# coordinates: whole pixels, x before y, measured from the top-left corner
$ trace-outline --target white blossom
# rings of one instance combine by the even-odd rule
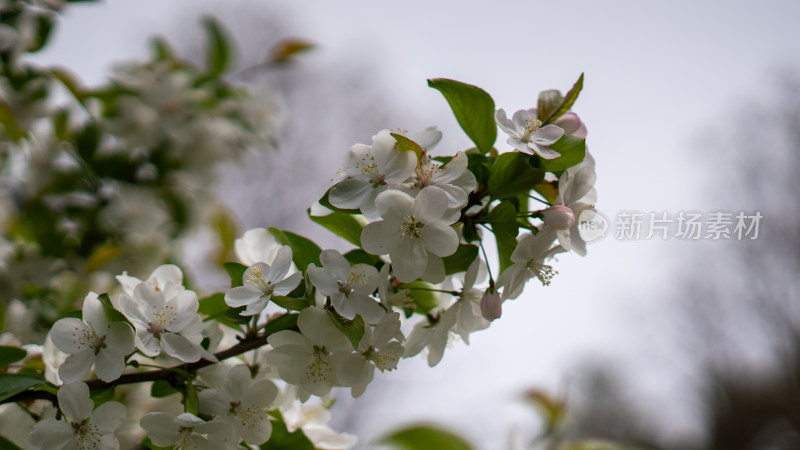
[[[198,314],[199,302],[195,293],[173,283],[174,279],[167,279],[163,285],[158,282],[142,282],[135,286],[132,295],[120,294],[120,309],[135,327],[137,348],[150,358],[160,354],[162,348],[169,355],[186,362],[197,362],[203,353],[201,345],[203,326]]]
[[[374,328],[367,326],[358,346],[358,351],[347,356],[338,365],[338,376],[343,385],[352,387],[351,392],[354,398],[361,396],[372,379],[376,368],[382,372],[395,370],[398,362],[404,351],[401,341],[405,340],[400,330],[400,314],[395,312],[391,314],[385,314],[381,320]]]
[[[458,235],[450,225],[457,219],[448,216],[448,197],[444,190],[434,186],[430,186],[421,190],[416,199],[405,193],[395,190],[389,190],[379,195],[376,201],[382,220],[371,223],[364,227],[361,236],[362,247],[369,253],[377,255],[389,254],[392,261],[392,268],[397,279],[403,282],[411,282],[420,277],[429,282],[441,282],[444,278],[444,266],[441,258],[453,254],[458,246]]]
[[[266,228],[255,228],[246,231],[241,238],[235,239],[235,250],[237,257],[242,264],[250,266],[260,262],[268,264],[272,264],[276,257],[281,246],[272,234]]]
[[[269,439],[272,430],[272,426],[266,412],[275,401],[278,394],[278,389],[273,383],[267,380],[252,380],[250,370],[246,365],[240,364],[229,369],[224,386],[219,389],[206,389],[199,393],[200,409],[201,413],[214,415],[231,423],[235,432],[248,444],[261,445]]]
[[[427,359],[428,364],[432,367],[436,365],[441,361],[445,349],[453,336],[452,330],[456,323],[457,319],[457,312],[454,308],[449,308],[432,320],[428,318],[421,320],[415,325],[410,334],[406,343],[404,355],[405,358],[412,357],[420,353],[423,349],[427,348],[428,352]]]
[[[352,448],[357,442],[356,436],[346,433],[338,433],[329,426],[332,416],[328,407],[323,404],[310,402],[303,404],[297,400],[296,386],[288,385],[281,394],[282,399],[279,406],[283,419],[288,431],[292,433],[300,429],[313,444],[316,449],[329,450],[340,450]]]
[[[508,119],[506,113],[503,109],[498,109],[495,115],[496,122],[504,132],[510,135],[506,142],[516,149],[531,154],[536,154],[545,159],[553,159],[562,155],[549,147],[560,139],[564,134],[564,130],[558,126],[553,124],[542,126],[542,122],[537,119],[536,109],[520,110],[513,114],[512,120]]]
[[[456,320],[453,331],[461,337],[465,343],[469,344],[469,333],[487,328],[490,324],[483,316],[481,310],[481,300],[486,290],[474,287],[476,282],[482,282],[486,277],[487,274],[481,258],[476,258],[470,265],[464,276],[463,286],[459,293],[457,301],[448,308],[455,310]]]
[[[579,164],[564,171],[559,180],[559,193],[553,208],[560,207],[569,209],[575,218],[579,218],[584,211],[594,211],[597,200],[597,193],[594,187],[596,177],[594,160],[587,150],[585,159]],[[581,237],[579,231],[579,221],[575,219],[569,227],[554,227],[557,231],[557,237],[560,245],[566,250],[571,250],[582,256],[586,256],[586,243]],[[548,224],[547,219],[544,224]]]
[[[378,195],[392,185],[404,182],[413,172],[416,165],[416,156],[413,152],[399,150],[397,143],[388,130],[382,130],[373,137],[373,145],[355,144],[345,155],[343,159],[343,168],[346,178],[334,186],[330,191],[329,198],[330,203],[338,208],[351,209],[360,209],[365,216],[372,218],[377,217],[377,210],[375,206],[375,200]]]
[[[51,341],[59,350],[70,355],[59,367],[59,378],[65,383],[73,383],[83,378],[94,364],[97,377],[108,383],[119,378],[125,367],[125,357],[134,351],[134,334],[129,325],[122,321],[109,323],[102,304],[95,292],[90,292],[84,299],[82,314],[83,320],[72,318],[61,319],[56,322],[50,332]]]
[[[460,210],[468,203],[468,195],[477,188],[477,181],[474,175],[467,169],[468,163],[468,156],[460,151],[445,164],[434,160],[426,153],[421,159],[415,170],[411,194],[415,195],[418,191],[428,186],[436,186],[444,190],[448,197],[448,209],[450,214],[455,215],[456,221],[460,214]]]
[[[235,437],[231,424],[222,420],[214,420],[207,422],[190,413],[184,413],[177,415],[165,412],[152,412],[144,415],[140,421],[140,426],[148,431],[151,442],[156,446],[173,448],[183,450],[232,450],[237,446],[238,442]]]
[[[284,279],[290,268],[292,261],[292,249],[288,246],[282,246],[275,257],[272,265],[262,262],[256,263],[248,268],[243,275],[243,285],[229,290],[225,295],[225,301],[228,306],[235,308],[247,306],[241,315],[246,316],[256,315],[262,312],[272,296],[285,296],[297,287],[302,279],[302,274],[297,271]]]
[[[103,449],[114,450],[119,449],[119,443],[113,432],[124,421],[126,414],[126,409],[120,402],[105,402],[92,412],[93,406],[88,386],[82,382],[61,385],[57,395],[58,403],[66,421],[61,421],[51,418],[45,419],[35,424],[29,436],[29,442],[35,449],[48,450],[66,450]]]
[[[502,299],[504,300],[517,298],[521,293],[524,286],[529,279],[535,277],[539,279],[543,285],[549,285],[551,279],[556,272],[550,265],[545,264],[544,260],[562,249],[558,247],[551,247],[555,240],[556,236],[555,230],[544,227],[537,235],[529,234],[520,240],[511,256],[513,264],[504,270],[498,279],[497,286],[503,288]]]
[[[354,351],[350,341],[334,324],[326,311],[315,307],[307,307],[299,313],[297,325],[301,332],[283,330],[269,336],[268,342],[274,349],[267,354],[267,363],[277,365],[280,378],[290,384],[297,385],[313,395],[322,396],[328,394],[333,386],[339,384],[335,373],[340,360]]]
[[[351,267],[347,259],[335,250],[325,250],[320,254],[321,269],[313,264],[308,265],[307,273],[313,285],[318,289],[321,294],[329,297],[334,308],[345,318],[352,319],[358,314],[369,323],[377,323],[386,313],[382,306],[369,296],[378,288],[378,272],[375,267],[365,264],[357,264]]]

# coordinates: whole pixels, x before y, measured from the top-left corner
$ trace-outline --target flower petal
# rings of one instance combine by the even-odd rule
[[[92,365],[95,361],[94,349],[86,349],[73,354],[66,358],[59,368],[58,373],[63,383],[74,383],[80,381],[90,370]]]
[[[71,426],[67,423],[63,421],[59,421],[52,418],[48,418],[36,423],[33,428],[28,438],[29,441],[34,447],[51,450],[65,450],[73,444],[73,431]]]
[[[92,336],[92,330],[81,320],[74,318],[65,318],[57,321],[53,326],[50,332],[50,336],[53,343],[58,349],[65,353],[76,353],[89,348]]]
[[[100,379],[106,382],[112,382],[120,377],[125,367],[125,355],[109,349],[108,347],[100,350],[96,357],[95,366],[95,372]],[[131,333],[131,342],[133,341],[133,337]]]
[[[320,261],[325,270],[329,271],[333,277],[339,280],[346,280],[350,273],[351,267],[349,262],[338,250],[326,249],[321,252],[320,257]]]
[[[149,432],[149,437],[153,444],[164,447],[169,446],[174,446],[177,442],[180,436],[179,429],[181,426],[175,423],[176,417],[172,414],[164,412],[152,412],[144,415],[140,421],[140,426]]]
[[[85,297],[82,309],[82,320],[93,329],[98,336],[104,336],[108,327],[108,322],[103,305],[99,300],[97,293],[91,292]]]
[[[420,277],[425,270],[428,258],[428,254],[421,239],[406,239],[390,253],[392,264],[392,268],[397,279],[404,283],[413,281]]]
[[[301,272],[296,272],[291,275],[285,279],[281,281],[276,284],[273,290],[273,295],[280,296],[284,296],[296,289],[302,280],[302,276]]]
[[[329,193],[329,200],[332,205],[338,208],[349,209],[356,209],[368,202],[373,189],[372,184],[367,180],[360,178],[346,178],[332,187]]]
[[[361,234],[361,241],[363,249],[372,255],[381,255],[389,253],[395,250],[401,243],[403,239],[397,228],[392,226],[384,220],[371,223],[365,226]]]
[[[135,347],[134,336],[134,332],[127,323],[121,321],[119,322],[113,322],[110,326],[106,335],[105,342],[108,348],[113,349],[114,352],[124,355],[127,355],[133,352]]]
[[[226,304],[232,308],[236,308],[247,305],[256,301],[261,297],[262,293],[260,290],[252,286],[247,285],[234,288],[226,292],[224,299]]]
[[[435,186],[429,186],[422,189],[417,196],[413,210],[415,216],[424,224],[428,224],[434,222],[441,221],[448,207],[448,198],[446,192]]]
[[[501,108],[496,111],[495,116],[495,120],[500,128],[507,134],[512,136],[517,135],[518,131],[517,131],[516,127],[512,121],[507,118],[507,113]]]
[[[93,403],[91,399],[88,386],[82,382],[63,384],[58,391],[57,395],[59,407],[66,417],[72,422],[81,422],[86,419],[91,415],[93,407]]]
[[[458,249],[458,236],[455,230],[451,227],[446,225],[442,225],[441,222],[434,222],[425,225],[420,236],[423,243],[428,251],[438,256],[443,257],[451,255]]]
[[[111,401],[102,404],[92,413],[90,422],[105,431],[112,433],[124,422],[127,412],[124,405],[115,401]]]
[[[546,125],[533,133],[531,140],[541,145],[548,146],[553,144],[559,140],[564,134],[564,130],[556,125]]]
[[[193,344],[183,336],[168,332],[161,335],[161,339],[164,350],[168,354],[179,359],[184,362],[197,362],[200,358],[200,346]]]

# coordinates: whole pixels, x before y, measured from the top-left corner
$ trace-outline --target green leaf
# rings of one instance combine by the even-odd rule
[[[416,156],[418,161],[420,161],[424,155],[425,152],[417,143],[403,135],[394,133],[390,133],[392,137],[394,137],[398,144],[399,151],[412,151]]]
[[[311,215],[311,210],[309,207],[308,212],[309,218],[314,222],[324,227],[335,234],[345,239],[349,242],[360,247],[360,238],[363,225],[356,219],[352,215],[340,212],[334,211],[330,214],[322,216],[317,216]]]
[[[208,37],[208,45],[206,57],[206,68],[209,73],[213,75],[218,75],[223,73],[229,68],[230,62],[230,45],[222,26],[217,20],[212,17],[208,16],[203,19],[203,26],[205,27]]]
[[[277,305],[288,310],[299,311],[313,305],[313,300],[303,299],[294,298],[285,296],[272,296],[270,300]]]
[[[46,382],[43,378],[17,374],[0,374],[0,401],[4,400],[28,389],[38,384]]]
[[[264,327],[263,331],[265,335],[269,335],[277,332],[289,329],[296,327],[298,315],[296,314],[289,314],[287,313],[271,321]]]
[[[0,300],[0,331],[3,331],[5,324],[5,308],[4,304],[2,300]]]
[[[35,39],[30,44],[27,50],[30,54],[36,52],[42,49],[46,44],[53,28],[53,21],[49,15],[42,14],[36,16],[37,23],[37,27]]]
[[[0,123],[3,127],[6,135],[12,140],[16,141],[26,136],[26,132],[19,124],[13,111],[10,107],[4,100],[0,99]]]
[[[460,126],[481,152],[486,153],[490,151],[496,141],[497,129],[494,117],[495,111],[495,104],[490,95],[478,87],[449,79],[439,78],[427,80],[429,86],[440,91],[448,102]]]
[[[314,48],[314,44],[305,40],[294,38],[290,38],[279,42],[270,49],[268,60],[277,63],[286,63],[291,62],[296,54],[308,51]]]
[[[23,450],[11,441],[6,438],[2,436],[0,436],[0,450]]]
[[[175,54],[173,50],[169,44],[166,40],[160,37],[156,37],[151,40],[150,45],[151,45],[153,53],[156,59],[161,61],[166,60],[171,60],[175,59]]]
[[[361,249],[353,249],[343,255],[348,261],[351,265],[360,264],[365,264],[375,266],[378,268],[383,265],[382,261],[378,256],[372,255],[368,253]]]
[[[299,235],[286,231],[282,231],[276,228],[269,228],[270,233],[283,245],[289,245],[292,249],[293,262],[301,271],[305,272],[309,264],[314,263],[317,267],[321,266],[319,259],[320,254],[322,250],[312,241]]]
[[[315,448],[313,444],[299,428],[290,434],[283,421],[271,421],[272,425],[272,432],[268,441],[260,446],[260,450],[314,450]]]
[[[357,315],[351,320],[346,319],[334,311],[328,310],[327,311],[335,326],[345,334],[351,342],[354,348],[357,349],[360,341],[363,336],[365,328],[365,324],[361,316]]]
[[[183,401],[185,412],[190,413],[196,416],[199,414],[199,399],[197,391],[194,385],[191,381],[187,381],[184,387],[184,396]]]
[[[116,310],[110,300],[108,294],[102,294],[98,296],[98,300],[100,301],[103,306],[106,316],[109,322],[117,322],[121,321],[127,323],[131,325],[128,319],[120,312]]]
[[[486,217],[486,220],[491,224],[493,232],[496,238],[500,263],[500,270],[503,271],[512,264],[510,257],[516,247],[517,243],[516,238],[518,233],[519,225],[516,217],[517,211],[513,204],[509,201],[503,201],[492,209]]]
[[[241,331],[241,324],[249,322],[250,318],[239,314],[246,307],[236,308],[231,308],[224,302],[224,294],[218,293],[199,300],[199,312],[207,316],[207,320],[214,320],[235,330]]]
[[[63,68],[54,68],[50,70],[50,74],[63,84],[78,101],[82,102],[87,95],[74,75]]]
[[[153,450],[174,450],[174,446],[166,447],[159,447],[152,443],[149,437],[150,436],[146,436],[141,442],[141,446],[148,449]]]
[[[231,287],[239,287],[243,285],[243,278],[244,274],[247,269],[247,266],[234,262],[228,262],[223,264],[223,267],[230,277],[231,279]]]
[[[180,392],[172,386],[168,381],[164,380],[157,380],[152,383],[151,388],[151,396],[155,398],[163,398]]]
[[[446,275],[450,275],[455,273],[464,272],[468,269],[470,265],[478,255],[478,247],[470,244],[460,244],[454,254],[447,257],[443,258]]]
[[[560,157],[550,160],[542,160],[541,163],[545,171],[554,173],[559,176],[566,169],[582,162],[585,157],[585,139],[569,135],[565,135],[560,139],[549,147],[560,153]]]
[[[533,157],[525,153],[517,152],[508,152],[498,156],[491,169],[488,184],[488,192],[494,198],[504,198],[513,197],[522,194],[527,193],[543,179],[545,173],[542,169],[535,167],[531,164]]]
[[[584,75],[582,72],[579,78],[563,99],[559,107],[554,110],[546,119],[542,120],[544,125],[551,123],[568,111],[569,111],[577,99],[581,91],[583,86]]]
[[[96,408],[105,403],[114,399],[115,393],[115,389],[116,385],[110,384],[102,387],[91,389],[90,394],[92,400],[95,408]]]
[[[408,289],[408,296],[413,299],[417,310],[426,313],[430,311],[434,308],[439,305],[439,298],[437,293],[431,290],[436,287],[431,284],[421,280],[417,280],[410,283],[406,283],[398,286],[398,289]]]
[[[23,360],[27,356],[27,352],[21,348],[10,346],[0,346],[0,369],[2,369],[13,363]]]
[[[390,435],[383,438],[380,442],[398,448],[409,450],[472,450],[472,446],[463,439],[451,432],[430,426],[426,425],[419,425],[406,428],[395,432]]]

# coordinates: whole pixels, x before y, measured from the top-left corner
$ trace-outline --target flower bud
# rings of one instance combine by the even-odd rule
[[[480,307],[482,315],[486,320],[492,321],[500,317],[502,312],[502,303],[500,295],[495,289],[490,287],[486,290],[481,299],[480,303]]]
[[[561,205],[555,205],[542,211],[542,218],[545,224],[550,227],[557,230],[566,230],[572,227],[575,222],[575,217],[573,211],[568,207]]]
[[[585,125],[578,116],[578,115],[572,112],[566,112],[552,123],[563,129],[566,134],[585,139],[587,134],[587,130]]]

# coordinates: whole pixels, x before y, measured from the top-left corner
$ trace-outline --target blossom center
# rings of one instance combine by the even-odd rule
[[[380,173],[377,163],[373,155],[362,157],[358,162],[357,166],[360,170],[362,174],[368,178],[374,187],[385,184],[384,174]]]
[[[314,345],[313,348],[312,362],[306,367],[306,374],[313,382],[324,382],[326,379],[328,374],[331,369],[327,359],[328,353],[327,349],[323,346]]]
[[[424,225],[416,216],[412,215],[405,215],[403,218],[399,228],[399,232],[403,238],[413,239],[420,238]]]
[[[166,329],[176,318],[175,307],[171,305],[159,306],[153,304],[152,311],[152,320],[150,323],[147,331],[152,334],[157,338],[159,338],[161,333],[163,333]]]
[[[340,292],[346,296],[352,293],[353,289],[358,286],[367,286],[369,277],[364,273],[357,273],[351,271],[349,275],[347,280],[337,282],[338,286]]]
[[[527,267],[540,281],[544,286],[548,286],[550,284],[552,277],[558,273],[552,266],[541,263],[539,263],[532,261],[528,263]]]
[[[396,369],[398,360],[399,360],[401,355],[397,352],[393,350],[389,350],[377,351],[374,347],[370,346],[368,350],[362,354],[368,360],[374,362],[376,367],[382,372],[387,370],[391,371]]]
[[[274,289],[275,285],[270,281],[265,279],[262,272],[261,268],[257,267],[251,267],[246,279],[245,283],[258,289],[262,291],[264,295],[271,295]]]
[[[521,141],[525,142],[529,142],[532,135],[542,126],[542,122],[531,115],[528,115],[525,122],[525,129],[523,134],[520,139]]]
[[[432,182],[434,177],[441,171],[441,165],[431,161],[429,157],[425,156],[425,160],[423,164],[418,165],[416,170],[417,180],[417,187],[422,188],[429,186]]]

